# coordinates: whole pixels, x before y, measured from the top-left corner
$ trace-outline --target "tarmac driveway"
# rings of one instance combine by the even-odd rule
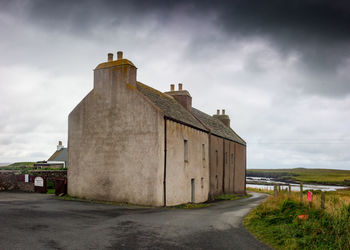
[[[250,209],[258,205],[267,195],[255,193],[250,198],[233,201],[218,202],[209,208],[193,209],[145,208],[125,207],[84,202],[56,200],[53,195],[26,193],[18,193],[0,192],[0,249],[269,249],[246,231],[242,225],[242,219],[248,213]]]

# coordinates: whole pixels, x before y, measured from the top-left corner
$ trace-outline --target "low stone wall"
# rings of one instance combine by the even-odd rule
[[[31,175],[34,175],[44,177],[49,179],[62,178],[67,178],[67,170],[33,170],[35,171],[31,171]]]
[[[30,192],[34,192],[34,180],[36,176],[40,176],[46,179],[47,180],[55,181],[55,178],[67,178],[67,171],[65,170],[39,170],[35,171],[31,171],[29,175],[28,182],[25,182],[25,174],[21,174],[17,171],[0,171],[0,191],[21,190],[21,191]]]
[[[0,174],[0,191],[4,191],[16,189],[17,185],[16,177],[14,172],[8,171],[1,171]]]

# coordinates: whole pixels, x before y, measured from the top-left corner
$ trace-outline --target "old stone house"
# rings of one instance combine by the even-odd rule
[[[246,143],[230,127],[230,120],[223,110],[212,117],[192,107],[192,98],[188,91],[182,89],[182,84],[179,84],[178,91],[173,84],[170,91],[163,93],[137,81],[136,77],[137,69],[131,61],[123,59],[122,52],[118,52],[117,60],[113,60],[113,54],[108,54],[108,61],[100,64],[94,69],[94,87],[90,92],[74,109],[69,115],[68,140],[68,193],[73,196],[91,199],[124,202],[156,206],[168,206],[191,202],[199,203],[211,199],[216,195],[224,193],[245,193],[246,153]]]

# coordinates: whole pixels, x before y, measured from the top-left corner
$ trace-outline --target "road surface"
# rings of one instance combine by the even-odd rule
[[[211,207],[196,209],[152,208],[127,207],[112,205],[90,203],[86,202],[57,200],[53,195],[30,193],[20,193],[0,192],[0,249],[246,249],[270,249],[250,235],[242,225],[242,219],[251,209],[259,204],[267,195],[255,193],[249,198],[232,201],[215,202]]]

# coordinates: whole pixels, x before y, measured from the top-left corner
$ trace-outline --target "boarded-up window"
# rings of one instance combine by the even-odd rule
[[[187,162],[188,162],[188,141],[186,140],[184,140],[184,161]]]

